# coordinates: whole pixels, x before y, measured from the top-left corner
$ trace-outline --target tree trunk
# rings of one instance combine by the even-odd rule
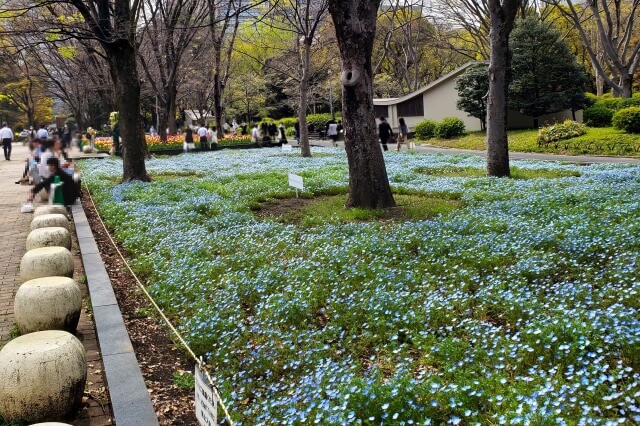
[[[176,102],[177,94],[177,88],[174,83],[171,83],[171,88],[169,92],[170,94],[168,104],[168,109],[167,124],[169,129],[169,133],[174,135],[178,133],[177,128],[176,118],[177,108]]]
[[[136,55],[135,48],[126,40],[120,40],[108,45],[107,51],[112,75],[115,76],[116,99],[119,115],[120,134],[122,139],[123,165],[123,182],[136,180],[145,181],[151,181],[146,171],[145,160],[147,153],[147,149],[141,112],[140,87],[136,64]]]
[[[349,194],[347,207],[374,208],[384,208],[396,206],[390,187],[382,151],[378,142],[373,104],[373,76],[371,58],[376,29],[377,13],[381,0],[359,0],[355,1],[329,0],[329,10],[333,20],[343,65],[342,79],[343,89],[343,124],[345,132],[345,146],[349,167]]]
[[[223,112],[222,99],[222,93],[221,70],[222,66],[221,61],[221,45],[219,45],[214,47],[215,56],[214,75],[214,90],[213,95],[215,120],[218,140],[224,139],[223,123],[222,116]]]
[[[167,141],[167,133],[168,119],[167,106],[159,102],[158,121],[158,127],[157,132],[160,137],[161,141]]]
[[[298,117],[300,128],[300,139],[301,153],[302,157],[312,157],[310,146],[306,115],[307,115],[308,101],[308,84],[310,64],[310,52],[311,46],[305,41],[302,45],[303,53],[304,57],[302,58],[301,65],[300,98],[299,102]]]
[[[633,75],[623,74],[620,79],[620,84],[621,88],[620,95],[621,98],[631,98],[633,93]]]
[[[507,129],[508,89],[510,78],[510,52],[508,43],[510,34],[513,28],[516,15],[520,2],[516,0],[503,0],[504,6],[499,0],[489,0],[490,26],[490,45],[491,53],[489,69],[489,87],[487,107],[487,176],[506,177],[510,176]]]

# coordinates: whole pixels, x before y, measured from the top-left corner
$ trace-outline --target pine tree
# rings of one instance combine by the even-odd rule
[[[488,65],[484,63],[480,63],[470,66],[456,81],[456,88],[459,97],[457,103],[457,108],[468,113],[470,117],[478,118],[482,123],[482,128],[486,128],[487,102],[487,96],[489,88],[488,71]]]
[[[580,103],[580,99],[585,98],[584,94],[587,77],[584,68],[578,64],[568,45],[562,39],[562,35],[548,23],[542,22],[536,17],[529,17],[518,22],[511,36],[510,45],[512,53],[512,81],[509,91],[509,107],[534,118],[534,127],[538,128],[538,121],[540,116],[570,109],[576,109],[576,105]]]

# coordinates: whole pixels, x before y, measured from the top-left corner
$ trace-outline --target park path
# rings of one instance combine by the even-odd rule
[[[13,147],[11,161],[0,160],[0,252],[0,349],[9,341],[14,322],[13,301],[21,281],[19,275],[19,264],[26,251],[25,245],[33,214],[20,212],[21,204],[26,201],[28,192],[31,187],[14,184],[22,175],[28,151],[26,147],[16,143]],[[72,423],[77,426],[99,426],[112,424],[108,395],[103,377],[103,366],[98,346],[92,318],[89,312],[87,286],[80,284],[85,308],[82,312],[76,335],[85,347],[88,365],[86,394],[87,401]],[[84,274],[78,250],[77,240],[74,234],[72,248],[75,264],[74,280],[79,281]]]
[[[640,165],[640,158],[620,157],[569,155],[518,152],[510,151],[508,156],[513,160],[526,160],[555,161],[582,164],[627,164]],[[472,150],[440,147],[429,145],[416,146],[415,151],[422,154],[471,155],[481,156],[486,158],[486,151]],[[331,141],[325,140],[313,140],[309,142],[314,146],[332,147]],[[389,150],[392,151],[396,149],[396,145],[389,143]],[[344,142],[340,141],[337,146],[344,147]],[[406,150],[406,146],[402,146],[402,151]]]

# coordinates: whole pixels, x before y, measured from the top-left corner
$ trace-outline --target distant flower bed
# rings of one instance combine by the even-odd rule
[[[172,149],[182,149],[185,138],[185,134],[180,134],[176,135],[168,135],[166,141],[162,141],[159,135],[156,136],[146,135],[146,141],[148,148],[152,151]],[[218,145],[224,147],[228,146],[249,145],[252,143],[249,135],[240,136],[238,135],[226,135],[224,139],[218,141]],[[95,140],[95,145],[98,150],[103,151],[108,151],[112,148],[113,142],[112,137],[97,137]],[[194,140],[197,147],[199,138],[194,135]]]

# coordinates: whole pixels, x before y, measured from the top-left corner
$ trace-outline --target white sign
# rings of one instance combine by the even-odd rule
[[[207,378],[196,363],[194,377],[195,375],[195,404],[196,418],[201,426],[217,426],[217,398]]]
[[[285,152],[292,152],[292,145],[291,145],[287,143],[283,143],[282,146],[282,151]]]
[[[300,190],[304,190],[303,181],[303,177],[298,175],[293,174],[289,174],[288,176],[289,180],[289,186],[293,187]]]

